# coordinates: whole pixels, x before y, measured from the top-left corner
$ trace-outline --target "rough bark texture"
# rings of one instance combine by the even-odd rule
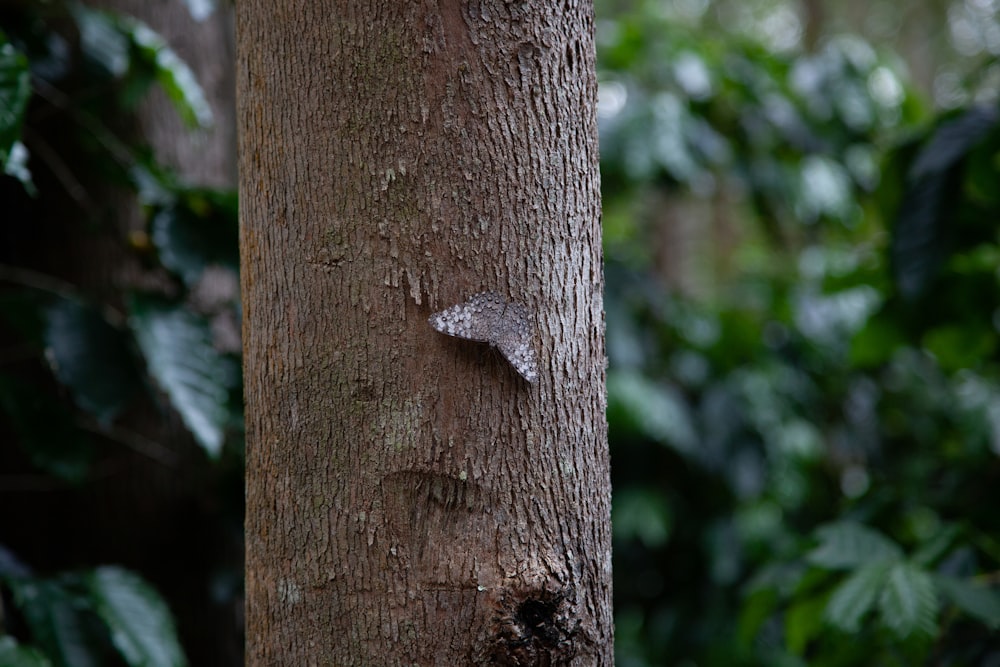
[[[592,7],[591,2],[359,2],[301,3],[284,0],[241,0],[237,5],[238,88],[247,427],[247,657],[249,665],[612,665],[610,498],[605,414],[601,248]],[[538,383],[528,384],[490,347],[437,334],[427,323],[428,315],[488,288],[531,308],[541,371]]]

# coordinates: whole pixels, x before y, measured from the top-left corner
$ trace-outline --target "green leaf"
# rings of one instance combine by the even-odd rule
[[[69,7],[78,29],[81,49],[85,56],[108,72],[112,77],[119,78],[126,76],[130,66],[129,41],[117,24],[117,16],[111,13],[90,9],[80,4],[72,3]]]
[[[977,619],[994,630],[1000,628],[1000,592],[979,584],[974,581],[941,575],[936,575],[934,580],[942,594],[946,597],[957,607],[967,614]]]
[[[828,216],[834,219],[848,220],[856,207],[850,176],[843,165],[828,157],[817,155],[806,155],[799,168],[799,182],[795,188],[795,205],[799,218],[809,222],[814,222],[823,216]]]
[[[746,597],[740,607],[737,638],[739,645],[749,649],[760,635],[762,627],[771,617],[777,605],[778,597],[777,593],[772,587],[758,589]]]
[[[949,252],[955,229],[954,210],[962,192],[961,175],[961,162],[967,153],[998,127],[998,115],[995,109],[988,107],[977,107],[940,126],[918,154],[909,173],[908,182],[896,220],[891,243],[891,253],[894,277],[901,294],[907,299],[914,300],[923,294],[937,274]]]
[[[116,78],[123,78],[129,73],[139,80],[131,82],[132,87],[144,91],[148,82],[142,78],[143,70],[148,71],[161,86],[185,122],[192,127],[209,127],[213,121],[211,108],[192,71],[167,44],[161,36],[144,23],[134,18],[74,5],[73,15],[79,27],[82,47],[87,56],[99,63]]]
[[[60,667],[99,667],[103,662],[95,649],[100,645],[100,636],[95,627],[87,622],[85,601],[56,581],[37,579],[17,579],[9,581],[14,597],[15,605],[22,613],[35,643]]]
[[[120,27],[138,49],[139,57],[155,70],[157,80],[185,122],[192,127],[208,128],[213,124],[212,110],[192,71],[167,44],[161,36],[144,23],[133,18],[122,17],[118,20]]]
[[[632,488],[615,494],[612,506],[612,527],[616,538],[626,540],[637,538],[648,548],[656,548],[666,543],[672,530],[672,513],[669,505],[660,491]]]
[[[881,591],[879,603],[883,623],[899,638],[905,638],[917,632],[927,635],[933,634],[935,627],[935,616],[938,606],[938,599],[931,576],[924,570],[906,562],[897,562],[891,566]]]
[[[7,667],[51,667],[52,663],[38,650],[29,646],[20,646],[12,636],[2,636],[0,640],[0,665]]]
[[[7,39],[6,35],[0,30],[0,167],[6,167],[13,148],[20,138],[23,119],[31,95],[30,76],[27,59]]]
[[[915,552],[911,555],[910,560],[915,564],[922,567],[929,567],[942,557],[960,535],[961,530],[957,524],[947,524],[942,526]]]
[[[883,586],[886,574],[890,567],[890,563],[886,561],[877,561],[856,570],[835,589],[825,608],[825,618],[835,627],[847,633],[855,633],[859,628],[862,617],[873,608]]]
[[[173,205],[162,208],[150,219],[151,238],[158,250],[161,262],[180,277],[189,288],[196,283],[208,265],[217,264],[237,269],[238,265],[238,225],[235,205],[216,194],[189,192],[184,197]]]
[[[870,318],[864,326],[851,339],[849,358],[850,364],[855,367],[865,368],[876,367],[886,363],[905,340],[897,323],[880,313]]]
[[[97,569],[85,579],[97,614],[109,628],[112,642],[129,665],[133,667],[178,667],[188,664],[178,641],[172,617],[166,604],[156,591],[140,577],[133,573],[117,567],[107,566]]]
[[[975,367],[995,352],[996,346],[996,331],[990,324],[980,325],[976,322],[963,322],[962,324],[946,325],[932,329],[925,334],[922,341],[924,347],[931,352],[944,370],[953,371]]]
[[[93,307],[71,300],[59,300],[47,309],[45,336],[46,356],[58,380],[70,389],[78,406],[90,413],[101,423],[108,425],[140,388],[139,375],[131,353],[129,339],[125,332],[113,326]]]
[[[877,561],[896,560],[902,558],[902,552],[896,544],[877,531],[851,521],[844,521],[824,525],[815,531],[820,544],[807,555],[807,560],[812,564],[829,569],[846,569],[853,568]]]
[[[794,603],[785,613],[785,638],[787,650],[794,655],[803,656],[810,641],[818,636],[823,628],[824,610],[828,602],[824,597],[814,597]]]
[[[207,322],[179,306],[166,303],[148,296],[137,295],[131,299],[131,312],[130,323],[147,362],[150,373],[164,392],[200,445],[213,457],[219,455],[224,439],[224,429],[229,419],[228,406],[230,391],[236,387],[238,375],[234,361],[220,354],[212,345],[211,333]]]
[[[912,180],[916,181],[928,175],[949,170],[987,136],[991,132],[997,128],[1000,117],[994,107],[984,105],[969,109],[958,116],[943,123],[935,130],[933,135],[918,154],[909,175]]]
[[[892,232],[890,257],[893,277],[900,294],[908,301],[914,301],[924,294],[939,272],[951,248],[953,230],[951,212],[960,193],[960,183],[957,173],[949,172],[927,174],[918,184],[912,184],[905,193]]]
[[[20,181],[26,192],[31,196],[37,195],[37,189],[33,182],[30,170],[28,165],[30,156],[26,148],[23,143],[19,141],[15,141],[11,147],[7,158],[6,163],[3,167],[5,173]]]
[[[79,482],[86,478],[94,453],[92,444],[88,437],[74,426],[74,416],[62,405],[59,399],[22,380],[10,376],[0,375],[0,411],[5,412],[19,444],[34,465],[62,479],[72,482]]]
[[[672,447],[686,456],[696,453],[697,439],[689,409],[679,392],[669,387],[652,381],[635,371],[609,372],[607,384],[609,399],[612,409],[617,409],[646,437]]]

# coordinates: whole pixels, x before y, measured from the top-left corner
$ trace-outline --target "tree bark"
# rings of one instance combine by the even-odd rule
[[[294,2],[287,0],[241,0],[237,5],[238,102],[247,438],[247,664],[426,665],[612,665],[610,490],[605,416],[601,246],[592,2]],[[537,383],[528,383],[490,346],[443,336],[428,326],[429,315],[487,289],[528,307],[541,371]]]

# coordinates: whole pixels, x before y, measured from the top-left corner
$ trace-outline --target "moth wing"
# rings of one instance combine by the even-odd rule
[[[444,334],[479,342],[495,342],[495,331],[502,316],[506,305],[503,299],[493,292],[482,292],[472,296],[469,300],[433,314],[429,317],[429,322],[434,329]]]
[[[527,308],[516,304],[508,304],[504,314],[502,324],[497,333],[497,337],[494,343],[503,355],[527,382],[535,382],[538,378],[538,370],[537,355],[532,343],[534,338]]]

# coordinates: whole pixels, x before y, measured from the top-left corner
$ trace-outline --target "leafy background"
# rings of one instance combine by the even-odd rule
[[[866,3],[601,0],[597,19],[607,295],[609,418],[613,461],[617,664],[624,665],[1000,665],[1000,497],[1000,377],[997,346],[1000,206],[999,6],[989,1]],[[213,124],[211,108],[191,69],[162,36],[134,17],[63,2],[24,2],[0,10],[0,351],[0,665],[164,665],[241,663],[242,415],[239,361],[235,192],[187,181],[160,161],[130,117],[151,91],[159,91],[193,133]],[[140,228],[122,226],[117,205],[92,206],[105,198],[138,208]],[[108,280],[108,258],[137,268],[129,280]],[[191,0],[185,6],[197,21],[225,8]]]

